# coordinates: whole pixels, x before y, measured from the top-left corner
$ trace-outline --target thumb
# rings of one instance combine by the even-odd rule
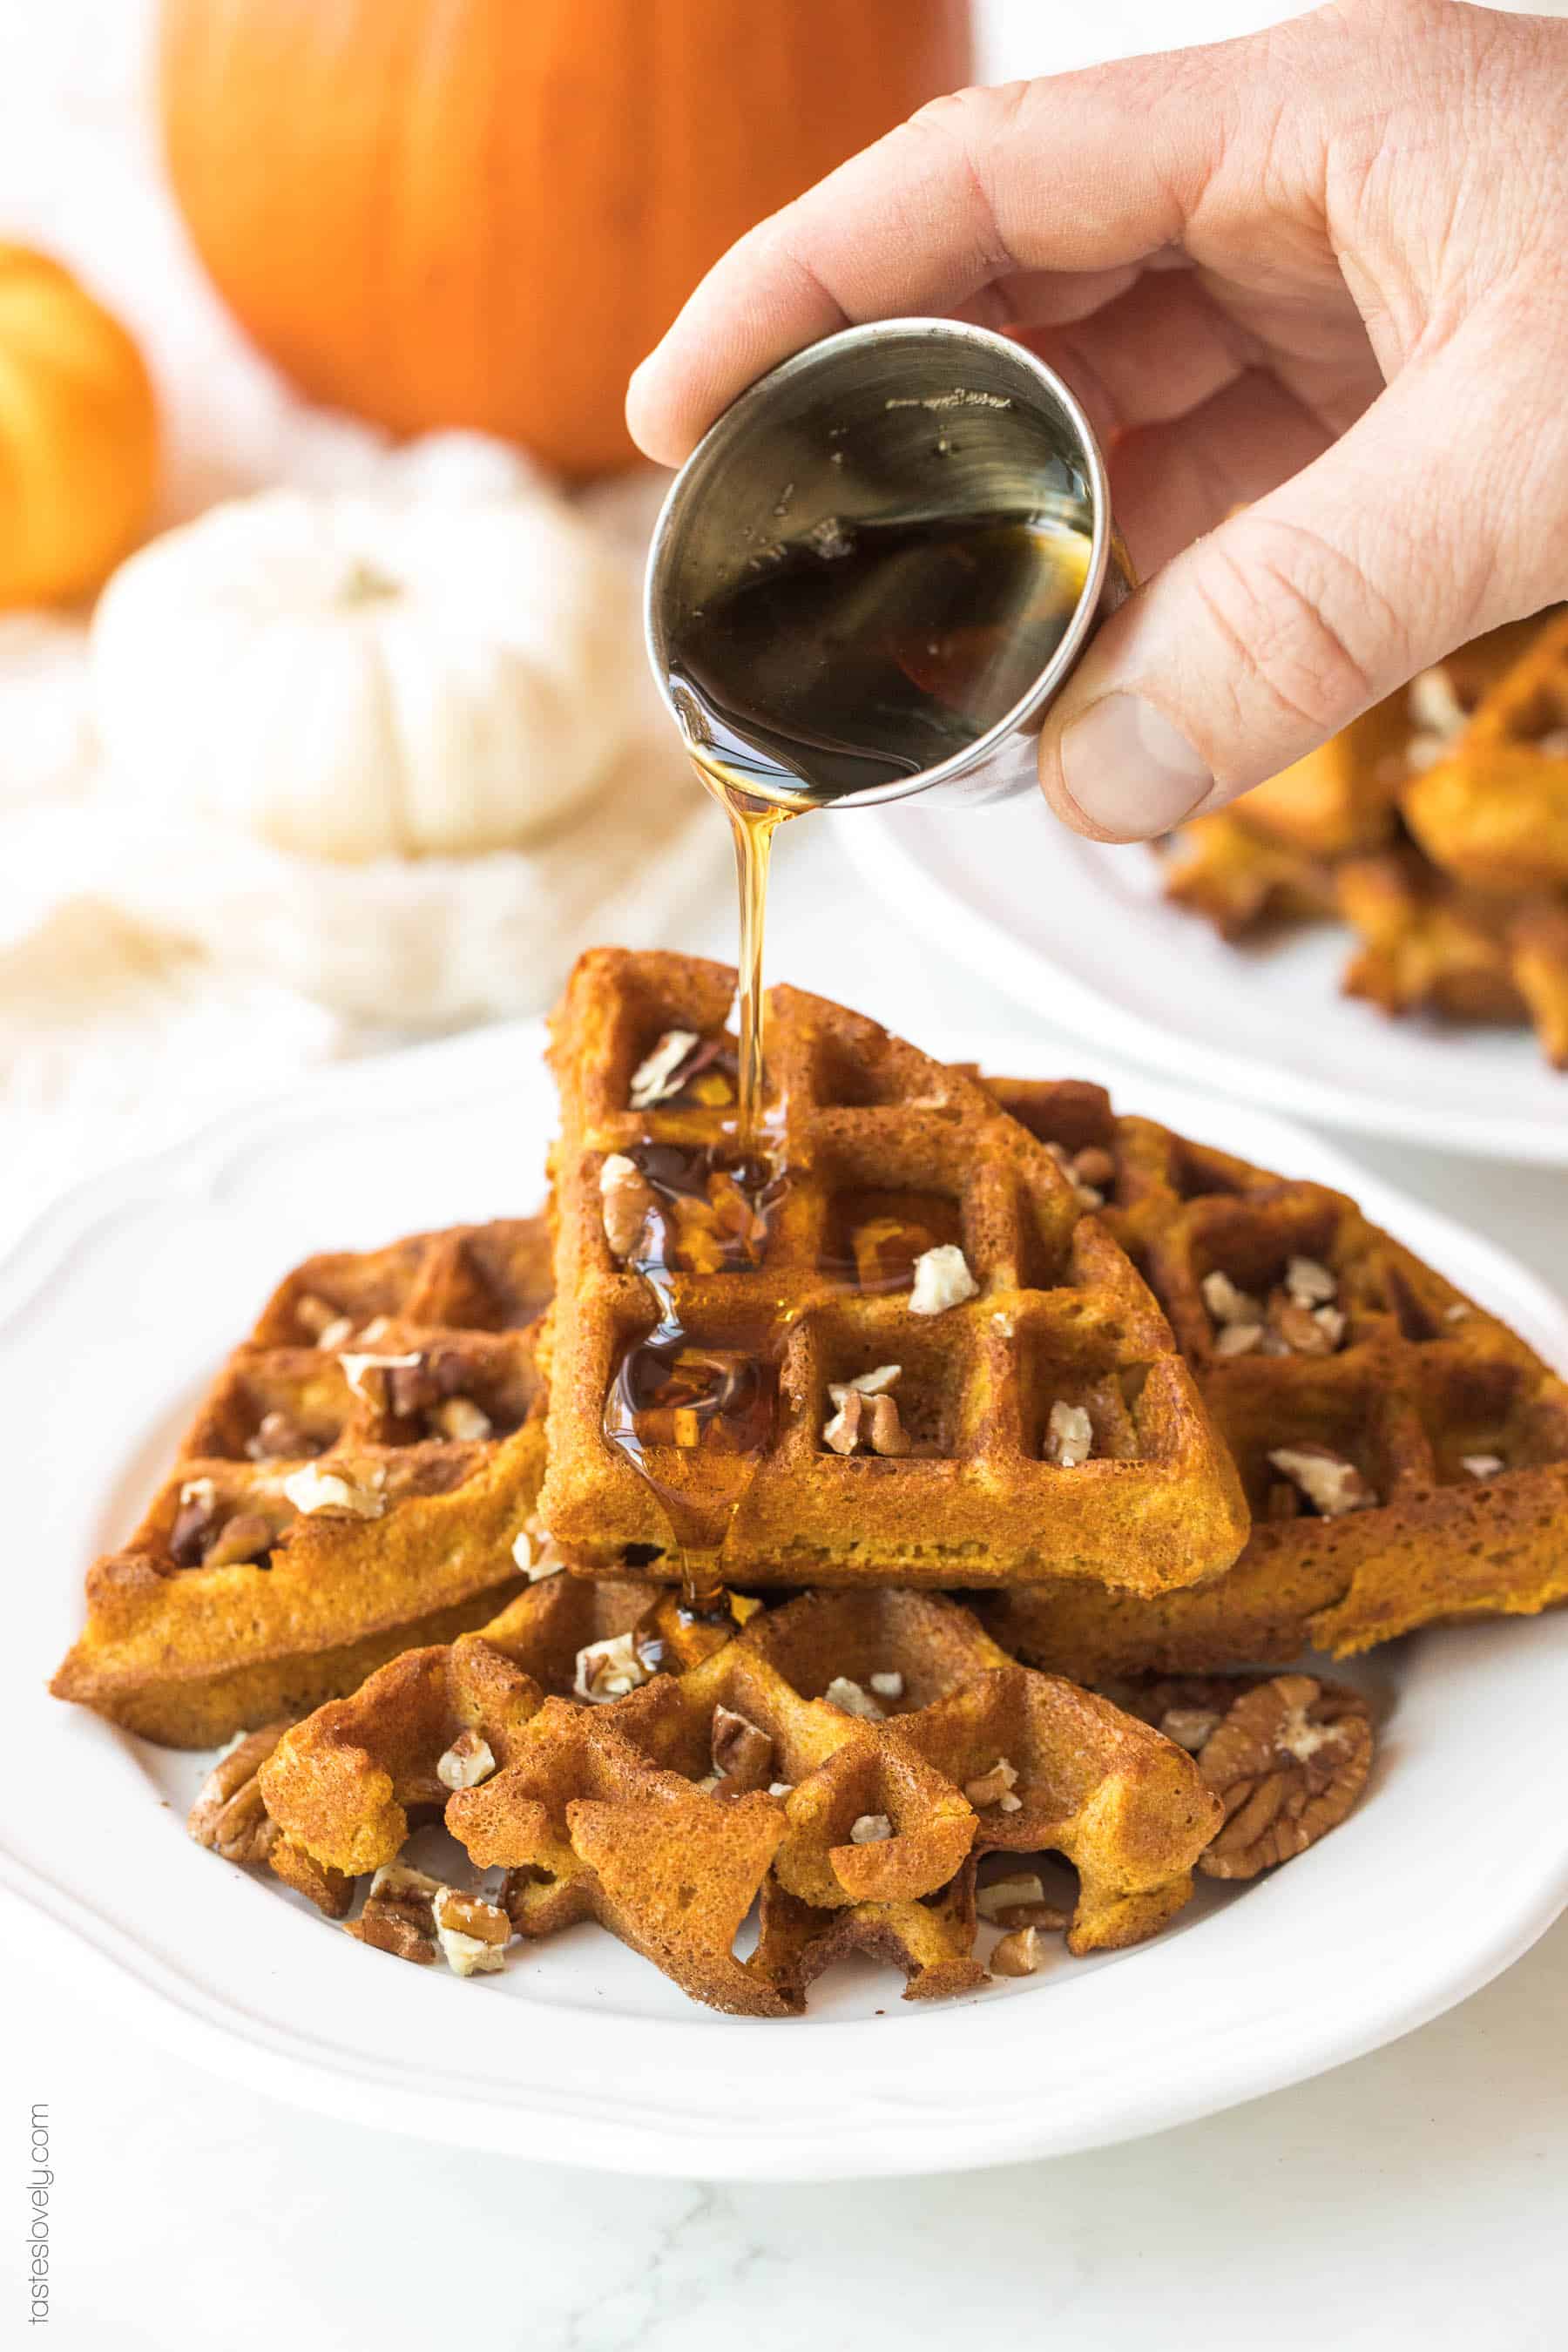
[[[1148,838],[1227,802],[1286,767],[1461,642],[1550,598],[1529,577],[1539,534],[1521,521],[1522,496],[1510,496],[1494,422],[1497,400],[1510,397],[1491,363],[1489,398],[1478,402],[1472,371],[1450,362],[1407,369],[1334,446],[1289,480],[1176,555],[1104,625],[1045,723],[1039,749],[1041,787],[1056,813],[1079,832],[1112,842]]]

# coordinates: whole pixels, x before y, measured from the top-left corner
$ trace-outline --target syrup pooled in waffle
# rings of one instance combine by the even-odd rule
[[[980,1585],[1032,1575],[1090,1577],[1147,1591],[1194,1582],[1234,1559],[1247,1528],[1235,1477],[1159,1310],[1120,1248],[1035,1138],[1004,1115],[984,1087],[821,999],[780,988],[769,999],[767,1123],[756,1162],[737,1171],[733,1107],[719,1100],[733,972],[690,958],[595,950],[579,962],[553,1024],[563,1131],[553,1160],[557,1290],[548,1345],[548,1465],[540,1513],[570,1565],[600,1575],[638,1568],[671,1579],[696,1558],[743,1585]]]
[[[1291,1660],[1310,1643],[1343,1656],[1425,1624],[1494,1613],[1531,1613],[1568,1598],[1568,1389],[1524,1342],[1327,1188],[1271,1174],[1137,1118],[1117,1117],[1098,1087],[994,1081],[994,1092],[1013,1115],[1091,1179],[1104,1215],[1163,1305],[1241,1475],[1255,1523],[1237,1565],[1196,1591],[1145,1598],[1059,1581],[1015,1590],[984,1609],[993,1632],[1018,1654],[1085,1681],[1154,1670],[1178,1673]]]
[[[1073,1953],[1121,1948],[1155,1933],[1189,1897],[1194,1864],[1222,1824],[1222,1806],[1184,1750],[1105,1699],[1017,1664],[951,1601],[912,1591],[810,1594],[752,1616],[743,1632],[684,1671],[642,1676],[633,1631],[648,1600],[645,1586],[555,1576],[530,1587],[483,1633],[405,1654],[238,1766],[247,1786],[225,1785],[224,1802],[269,1824],[252,1853],[341,1917],[352,1878],[395,1868],[414,1816],[437,1810],[475,1865],[507,1873],[490,1905],[529,1938],[593,1916],[698,1998],[737,2014],[795,2014],[810,1979],[843,1953],[860,1950],[903,1966],[912,1997],[958,1991],[985,1979],[973,1952],[980,1857],[1057,1853],[1078,1871],[1078,1895],[1062,1924]],[[736,1957],[737,1933],[760,1897],[759,1939],[750,1958]],[[386,1941],[381,1880],[367,1900],[371,1941]]]
[[[177,1746],[202,1747],[346,1688],[412,1642],[447,1639],[491,1617],[522,1563],[513,1551],[531,1516],[542,1472],[543,1441],[532,1327],[550,1297],[549,1242],[542,1220],[511,1220],[415,1236],[374,1252],[316,1256],[289,1275],[204,1401],[170,1473],[126,1549],[97,1560],[88,1574],[88,1626],[57,1674],[52,1688],[146,1736]]]

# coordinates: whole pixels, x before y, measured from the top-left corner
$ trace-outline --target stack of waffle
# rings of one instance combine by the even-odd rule
[[[773,992],[766,1124],[752,1160],[735,1151],[731,971],[686,959],[595,951],[578,966],[553,1029],[563,1112],[549,1221],[505,1221],[309,1262],[287,1280],[222,1373],[132,1543],[89,1571],[88,1622],[55,1687],[148,1737],[195,1748],[230,1738],[192,1815],[193,1834],[232,1862],[265,1866],[373,1948],[472,1973],[502,1968],[513,1944],[593,1917],[707,2003],[742,2014],[795,2014],[817,1973],[851,1951],[894,1962],[923,1997],[1035,1969],[1052,1934],[1079,1954],[1141,1941],[1189,1899],[1195,1872],[1241,1878],[1295,1855],[1347,1815],[1366,1779],[1373,1735],[1363,1701],[1294,1663],[1310,1643],[1343,1654],[1419,1625],[1568,1599],[1559,1527],[1568,1493],[1568,1392],[1519,1339],[1322,1187],[1288,1181],[1115,1112],[1098,1087],[982,1081],[815,997]],[[462,1886],[409,1866],[407,1837],[439,1818],[469,1859]],[[722,1588],[682,1600],[679,1574],[697,1561]]]
[[[1568,1067],[1568,614],[1508,626],[1463,648],[1304,760],[1219,814],[1196,820],[1178,834],[1167,874],[1167,896],[1208,919],[1226,940],[1251,938],[1282,923],[1339,918],[1358,938],[1342,986],[1391,1014],[1419,1013],[1453,1022],[1531,1023],[1551,1064]]]

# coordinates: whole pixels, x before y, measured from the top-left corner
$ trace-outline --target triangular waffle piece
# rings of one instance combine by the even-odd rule
[[[1399,803],[1410,830],[1434,862],[1462,882],[1492,891],[1568,891],[1568,613],[1535,631],[1517,657],[1489,686],[1437,761],[1406,785]]]
[[[533,1325],[549,1297],[548,1242],[540,1221],[502,1221],[411,1237],[377,1252],[317,1256],[289,1275],[203,1402],[171,1473],[127,1547],[97,1561],[88,1575],[89,1622],[52,1687],[151,1738],[200,1748],[347,1688],[413,1642],[448,1639],[492,1616],[520,1568],[512,1548],[531,1519],[543,1468]]]
[[[1332,866],[1316,855],[1265,837],[1244,824],[1233,812],[1226,811],[1194,820],[1174,837],[1165,871],[1164,894],[1171,901],[1205,919],[1227,940],[1242,940],[1276,926],[1327,919],[1337,909]]]
[[[268,1813],[284,1841],[325,1871],[363,1874],[395,1860],[416,1813],[445,1798],[444,1822],[479,1867],[507,1870],[506,1908],[525,1936],[595,1916],[704,2002],[742,2014],[779,2015],[798,2009],[808,1978],[845,1949],[903,1954],[916,1991],[935,1992],[979,1980],[955,1940],[971,1861],[986,1851],[1058,1850],[1080,1876],[1068,1941],[1075,1952],[1112,1948],[1147,1937],[1188,1898],[1193,1867],[1222,1816],[1187,1756],[1108,1701],[1016,1665],[954,1603],[912,1591],[809,1595],[752,1618],[742,1633],[692,1667],[639,1682],[632,1632],[648,1597],[640,1586],[556,1577],[530,1588],[483,1633],[404,1656],[284,1735],[258,1778]],[[774,1889],[752,1958],[736,1958],[733,1941],[751,1904],[770,1882]],[[628,1691],[586,1704],[605,1643]]]
[[[1481,891],[1455,880],[1408,844],[1376,856],[1347,861],[1335,877],[1340,910],[1362,940],[1342,978],[1345,993],[1373,1003],[1392,1015],[1417,1013],[1458,1022],[1533,1023],[1545,1056],[1556,1067],[1568,1066],[1568,901],[1542,893],[1512,898]]]
[[[1523,1341],[1327,1188],[1275,1176],[1138,1118],[1116,1116],[1098,1087],[995,1081],[997,1098],[1104,1194],[1103,1214],[1162,1302],[1239,1469],[1256,1520],[1247,1549],[1230,1572],[1193,1591],[1142,1598],[1061,1581],[1015,1591],[985,1606],[987,1622],[1008,1649],[1077,1678],[1289,1662],[1310,1643],[1344,1656],[1425,1624],[1492,1613],[1531,1613],[1568,1598],[1568,1389]]]
[[[769,1000],[769,1155],[786,1175],[742,1199],[710,1156],[732,1149],[734,1104],[708,1098],[721,1075],[735,975],[723,966],[675,956],[595,950],[579,961],[553,1025],[563,1134],[555,1154],[556,1298],[550,1340],[549,1461],[541,1513],[570,1564],[593,1573],[679,1570],[671,1521],[691,1550],[726,1549],[747,1585],[989,1583],[1051,1571],[1152,1591],[1194,1582],[1233,1560],[1246,1529],[1233,1475],[1156,1306],[1118,1247],[1034,1138],[1004,1116],[984,1087],[824,1000],[781,988]],[[666,1290],[662,1321],[646,1270],[654,1263]]]

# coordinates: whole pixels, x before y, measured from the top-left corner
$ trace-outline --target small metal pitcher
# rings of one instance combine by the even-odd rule
[[[1068,519],[1090,542],[1085,583],[1065,633],[1023,696],[983,734],[934,766],[831,801],[833,808],[874,806],[916,795],[977,806],[1036,789],[1036,741],[1044,715],[1102,617],[1130,594],[1134,576],[1113,524],[1105,462],[1080,405],[1054,372],[1020,344],[977,326],[916,317],[853,327],[803,349],[752,384],[717,420],[674,478],[649,547],[644,629],[654,676],[679,726],[681,719],[669,689],[669,652],[688,617],[736,582],[763,551],[828,527],[898,518],[1031,514]]]

